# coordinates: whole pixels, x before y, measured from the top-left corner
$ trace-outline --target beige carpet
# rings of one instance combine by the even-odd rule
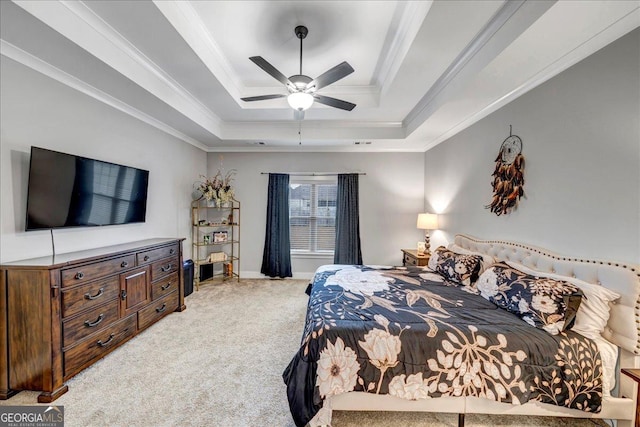
[[[209,426],[232,427],[256,426],[294,427],[287,405],[285,387],[281,378],[282,372],[295,353],[301,337],[307,299],[304,293],[306,282],[291,280],[245,280],[205,286],[185,299],[187,310],[181,313],[173,313],[68,382],[69,390],[54,403],[65,406],[65,426]],[[382,426],[413,427],[455,427],[458,416],[447,414],[349,412],[335,411],[333,427]],[[516,426],[572,426],[589,427],[606,424],[599,421],[526,417],[468,416],[465,425],[473,427]],[[36,404],[37,392],[22,392],[0,405]]]

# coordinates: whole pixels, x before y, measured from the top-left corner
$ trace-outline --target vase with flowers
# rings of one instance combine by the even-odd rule
[[[201,196],[199,196],[207,201],[208,206],[215,206],[220,207],[225,205],[234,200],[234,190],[232,184],[235,173],[235,170],[231,170],[225,174],[220,170],[211,178],[201,175],[202,180],[197,183],[197,189]]]

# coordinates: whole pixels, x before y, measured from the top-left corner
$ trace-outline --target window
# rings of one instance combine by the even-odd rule
[[[290,244],[292,254],[313,254],[332,255],[335,247],[335,222],[337,186],[336,180],[333,176],[328,179],[308,181],[292,180],[290,184],[289,194],[290,222]]]

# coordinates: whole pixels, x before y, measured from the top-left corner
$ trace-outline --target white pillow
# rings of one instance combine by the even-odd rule
[[[581,289],[584,295],[577,312],[572,330],[588,338],[595,338],[600,337],[608,321],[610,313],[610,303],[620,298],[620,295],[600,285],[592,284],[576,278],[538,271],[529,268],[521,264],[508,261],[506,263],[510,266],[524,272],[535,276],[567,281]]]

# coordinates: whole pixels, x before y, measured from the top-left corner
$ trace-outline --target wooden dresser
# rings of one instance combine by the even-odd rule
[[[66,381],[171,312],[185,310],[182,267],[182,239],[164,239],[158,238],[84,251],[8,263],[0,266],[0,399],[6,399],[20,390],[42,390],[38,402],[49,403],[67,391]]]

